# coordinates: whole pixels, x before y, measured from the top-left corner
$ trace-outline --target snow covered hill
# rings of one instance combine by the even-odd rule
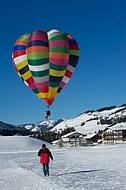
[[[35,151],[39,149],[42,145],[42,143],[46,143],[44,141],[37,139],[31,138],[27,136],[0,136],[0,152],[3,151],[1,152],[5,151],[3,152],[10,151],[8,152],[13,151],[32,151],[36,150]],[[50,145],[52,144],[46,142],[47,146],[50,148],[54,147],[52,146],[54,145]]]
[[[33,132],[40,131],[53,131],[60,132],[66,128],[69,127],[74,127],[76,131],[84,134],[88,134],[98,132],[99,130],[103,130],[107,127],[116,125],[118,123],[123,126],[126,121],[126,106],[124,103],[121,107],[112,106],[104,108],[101,108],[95,111],[94,110],[90,110],[83,113],[72,119],[66,119],[52,120],[42,121],[38,123],[34,124],[29,124],[21,125],[19,126],[23,129],[24,128],[28,130]],[[0,126],[1,128],[1,124]]]
[[[118,123],[122,124],[123,125],[126,120],[126,105],[124,105],[117,108],[116,106],[112,106],[105,108],[101,108],[95,111],[88,111],[81,114],[75,118],[71,119],[60,119],[56,121],[53,120],[43,121],[36,124],[27,124],[22,126],[29,130],[34,131],[44,131],[48,130],[53,131],[60,132],[66,128],[69,127],[74,127],[76,131],[84,134],[88,134],[98,132],[99,130],[103,130],[107,127],[109,126],[113,126]]]
[[[52,129],[50,130],[55,131],[53,130],[57,131],[57,132],[62,130],[67,127],[74,127],[76,131],[85,134],[98,132],[99,130],[103,130],[107,127],[109,126],[113,126],[118,123],[122,124],[123,125],[126,120],[126,106],[121,106],[123,107],[108,109],[109,110],[99,111],[90,111],[82,114],[75,118],[71,119],[66,119],[57,125]]]
[[[40,148],[42,141],[41,141],[27,137],[16,136],[10,137],[0,137],[0,184],[1,190],[60,190],[92,190],[126,190],[126,182],[125,178],[126,174],[126,166],[125,162],[126,148],[126,144],[116,145],[105,145],[85,147],[59,148],[55,148],[49,144],[47,145],[50,149],[53,155],[54,159],[53,161],[50,161],[50,177],[44,177],[41,164],[39,162],[39,158],[37,155],[38,148]]]

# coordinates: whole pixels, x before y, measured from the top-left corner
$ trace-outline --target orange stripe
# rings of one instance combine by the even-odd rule
[[[15,45],[26,45],[28,43],[26,41],[18,40],[15,42]]]
[[[35,46],[27,48],[27,53],[40,52],[48,52],[49,47],[48,49],[48,47],[38,46]]]
[[[69,59],[69,54],[65,53],[54,52],[50,52],[49,55],[50,58],[65,59],[65,60]]]

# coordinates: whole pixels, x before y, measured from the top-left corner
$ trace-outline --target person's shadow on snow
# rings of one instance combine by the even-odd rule
[[[100,169],[98,170],[91,170],[77,171],[71,172],[58,174],[56,176],[68,175],[75,174],[88,173],[93,172],[97,172],[102,170],[104,169]]]

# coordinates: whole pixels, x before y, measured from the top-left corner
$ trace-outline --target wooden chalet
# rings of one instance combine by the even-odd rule
[[[97,133],[85,135],[81,133],[74,131],[75,132],[68,133],[62,136],[61,135],[61,139],[56,141],[53,141],[52,144],[60,147],[71,146],[69,147],[84,146],[95,145],[93,144],[98,143],[98,140],[101,139],[101,136],[98,134]]]
[[[111,127],[106,128],[103,133],[103,136],[104,144],[113,144],[126,143],[126,123],[119,123]]]

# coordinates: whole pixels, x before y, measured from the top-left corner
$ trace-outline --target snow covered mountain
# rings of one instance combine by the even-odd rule
[[[119,107],[113,106],[102,108],[99,109],[95,111],[94,110],[90,110],[83,113],[72,119],[65,119],[53,120],[43,121],[35,124],[31,124],[19,125],[18,127],[23,128],[21,129],[26,129],[33,132],[40,131],[53,131],[60,132],[66,128],[69,127],[74,127],[76,131],[84,134],[88,134],[98,132],[99,130],[103,130],[107,127],[109,126],[113,126],[114,127],[117,123],[121,125],[125,125],[123,124],[126,123],[126,104],[123,104],[123,105]],[[0,130],[3,129],[8,128],[8,126],[8,125],[2,122],[0,122]],[[15,126],[9,125],[9,127],[13,128],[17,126]]]
[[[62,119],[58,119],[60,120],[55,120],[57,121],[53,120],[41,121],[41,122],[34,124],[30,124],[20,125],[20,127],[22,127],[33,132],[40,131],[48,131],[52,129],[58,124],[64,120]]]
[[[35,124],[30,124],[32,125],[27,124],[22,127],[24,127],[32,131],[43,131],[47,130],[59,132],[63,130],[68,127],[74,127],[76,131],[81,133],[86,134],[97,132],[100,130],[104,130],[105,128],[109,126],[113,126],[118,123],[121,125],[126,122],[126,106],[125,104],[117,108],[116,106],[112,106],[104,108],[101,108],[95,111],[94,110],[90,110],[83,113],[79,115],[75,118],[71,119],[62,119],[55,121],[53,120],[45,121]]]
[[[107,127],[109,126],[113,126],[117,124],[117,123],[121,123],[119,124],[122,125],[126,122],[126,106],[122,106],[118,108],[114,107],[109,107],[105,109],[101,109],[94,111],[88,111],[84,113],[83,113],[75,118],[71,119],[66,119],[57,125],[52,129],[50,130],[55,131],[53,130],[57,131],[57,132],[62,130],[67,127],[74,127],[76,131],[85,134],[94,133],[100,131],[98,130],[103,130]]]

